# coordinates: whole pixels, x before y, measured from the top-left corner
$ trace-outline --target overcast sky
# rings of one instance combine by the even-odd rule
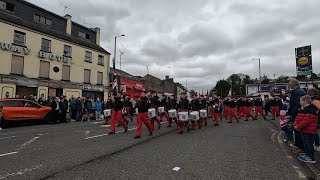
[[[319,73],[320,23],[320,0],[314,0],[187,0],[60,0],[28,0],[31,2],[61,15],[65,14],[63,8],[60,4],[70,5],[71,9],[65,12],[73,16],[73,20],[89,27],[100,27],[102,31],[102,47],[113,53],[114,36],[122,34],[127,35],[118,41],[118,48],[124,52],[123,58],[122,69],[134,75],[144,76],[147,72],[145,65],[149,66],[149,73],[161,79],[170,72],[175,81],[185,85],[188,78],[188,89],[203,90],[211,89],[219,79],[226,78],[233,73],[241,73],[248,74],[254,78],[258,78],[258,61],[252,61],[251,58],[261,58],[261,64],[262,74],[266,74],[272,78],[274,73],[293,76],[296,72],[294,48],[312,44],[314,73]]]

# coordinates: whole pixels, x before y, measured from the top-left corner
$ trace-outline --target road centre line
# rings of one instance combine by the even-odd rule
[[[0,154],[0,157],[2,157],[15,154],[19,153],[15,151],[15,152],[6,153],[4,154]]]
[[[0,140],[5,139],[15,138],[17,136],[11,136],[9,137],[4,137],[0,138]]]
[[[86,137],[85,140],[90,139],[101,137],[110,135],[108,134],[103,134],[94,136],[88,137]],[[136,127],[134,128],[128,129],[128,131],[131,131],[137,129]],[[115,132],[116,134],[125,132],[123,131],[119,131]]]

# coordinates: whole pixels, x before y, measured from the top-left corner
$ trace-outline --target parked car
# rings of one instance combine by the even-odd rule
[[[3,108],[2,113],[2,117],[0,119],[0,124],[6,123],[7,122],[16,121],[23,122],[33,120],[37,120],[45,122],[49,122],[50,118],[51,107],[42,106],[36,102],[24,99],[0,99],[0,103],[2,104]]]

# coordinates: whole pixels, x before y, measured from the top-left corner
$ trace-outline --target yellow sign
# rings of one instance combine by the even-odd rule
[[[308,64],[308,58],[306,57],[301,57],[298,61],[298,62],[300,65],[304,65]]]

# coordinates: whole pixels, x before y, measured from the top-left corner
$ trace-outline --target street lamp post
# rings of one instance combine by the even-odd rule
[[[123,37],[126,35],[123,34],[119,36],[115,36],[114,52],[113,61],[113,72],[115,75],[116,71],[116,54],[117,40],[118,37]],[[113,74],[112,79],[112,84],[114,82],[114,78],[116,78]]]
[[[259,58],[257,59],[251,59],[254,60],[258,60],[259,62],[259,92],[261,92],[261,59]]]
[[[119,51],[120,53],[120,71],[122,68],[121,69],[122,64],[122,55],[123,55],[125,54],[121,51]]]

